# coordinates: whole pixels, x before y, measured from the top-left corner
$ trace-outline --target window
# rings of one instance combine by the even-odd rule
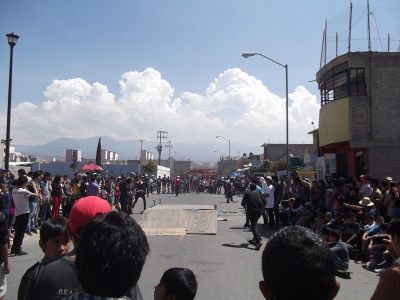
[[[353,96],[365,96],[366,94],[365,73],[365,72],[364,68],[351,68],[349,74],[350,72],[350,95]]]
[[[348,68],[347,61],[327,71],[321,79],[320,86],[319,86],[321,94],[321,104],[324,105],[332,101],[344,98],[348,96],[366,96],[365,72],[364,68]]]

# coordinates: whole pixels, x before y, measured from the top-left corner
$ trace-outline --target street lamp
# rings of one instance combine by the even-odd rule
[[[17,42],[19,37],[17,34],[16,36],[13,32],[6,35],[7,37],[8,43],[10,47],[10,56],[9,77],[8,97],[7,118],[6,132],[5,147],[5,168],[8,172],[9,170],[9,166],[10,146],[10,132],[11,110],[11,106],[12,84],[12,78],[13,56],[13,49]]]
[[[285,68],[286,78],[286,152],[287,168],[286,173],[287,171],[287,176],[289,176],[290,165],[289,164],[289,134],[288,113],[288,65],[286,64],[284,65],[260,53],[252,52],[243,52],[242,55],[243,58],[248,58],[256,55],[261,56],[270,61],[284,68]]]
[[[228,149],[228,156],[230,160],[230,141],[231,143],[230,139],[227,138],[223,136],[216,136],[216,138],[221,138],[227,141],[228,141],[229,148]]]

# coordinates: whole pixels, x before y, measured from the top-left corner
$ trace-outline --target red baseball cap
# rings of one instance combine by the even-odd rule
[[[107,213],[111,211],[111,207],[107,201],[97,196],[89,196],[87,197],[83,197],[78,200],[73,206],[70,213],[67,225],[71,233],[78,235],[77,230],[84,225],[88,223],[98,215]]]

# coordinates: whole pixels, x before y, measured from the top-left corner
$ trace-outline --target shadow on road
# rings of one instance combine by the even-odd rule
[[[257,251],[260,249],[255,249],[254,246],[248,246],[251,244],[247,243],[236,244],[232,243],[225,243],[223,244],[222,245],[222,246],[232,248],[243,248],[251,250]]]

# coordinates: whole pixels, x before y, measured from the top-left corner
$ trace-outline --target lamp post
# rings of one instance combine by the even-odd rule
[[[256,55],[261,56],[270,61],[284,68],[285,68],[286,82],[286,154],[287,168],[286,172],[288,177],[290,172],[289,151],[289,134],[288,113],[288,65],[286,64],[284,65],[260,53],[252,52],[243,52],[242,55],[243,58],[248,58]]]
[[[230,160],[230,141],[231,143],[230,139],[227,138],[223,136],[216,136],[216,138],[221,138],[227,141],[228,141],[228,148],[229,146],[228,151],[228,157]]]
[[[17,34],[16,36],[13,32],[6,35],[7,37],[8,43],[10,47],[10,57],[9,76],[8,97],[7,118],[6,132],[5,147],[5,168],[8,172],[9,171],[10,141],[11,141],[10,137],[10,133],[11,111],[11,106],[12,84],[12,80],[13,58],[13,49],[17,42],[19,37]]]

